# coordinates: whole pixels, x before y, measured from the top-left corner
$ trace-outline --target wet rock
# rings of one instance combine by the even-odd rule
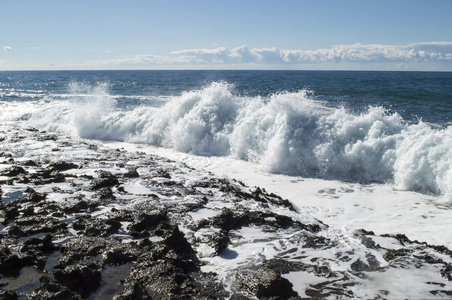
[[[310,269],[310,267],[303,264],[299,262],[292,261],[288,261],[283,259],[269,259],[271,260],[266,260],[263,264],[266,268],[271,269],[275,271],[280,274],[286,274],[290,272],[301,271],[305,271]]]
[[[77,230],[82,231],[84,235],[89,236],[95,237],[99,236],[101,237],[105,237],[118,232],[119,228],[121,228],[121,224],[118,220],[110,219],[93,218],[88,215],[79,215],[73,225],[73,229]]]
[[[24,242],[24,246],[21,251],[30,251],[30,249],[34,250],[35,251],[40,251],[49,253],[55,250],[55,246],[52,242],[53,238],[51,234],[47,234],[43,237],[33,237],[28,239]],[[26,247],[25,249],[23,248]]]
[[[383,256],[383,258],[387,261],[391,261],[400,257],[404,257],[411,254],[412,252],[412,250],[408,249],[400,248],[402,249],[391,249],[386,252]]]
[[[375,256],[368,254],[367,257],[367,263],[364,262],[360,259],[358,259],[351,264],[350,267],[353,271],[360,272],[367,271],[376,271],[380,269],[380,265],[378,261],[375,257]]]
[[[97,203],[89,201],[83,200],[76,202],[75,204],[64,208],[64,212],[68,214],[80,213],[93,211],[98,205]]]
[[[47,196],[47,194],[43,193],[39,193],[37,192],[33,189],[29,187],[25,190],[25,192],[24,196],[20,199],[19,198],[19,202],[24,203],[29,202],[36,203],[45,200]]]
[[[70,299],[75,300],[82,300],[82,297],[78,294],[72,291],[65,286],[64,286],[52,279],[47,276],[43,276],[40,278],[41,286],[36,289],[27,299],[43,299],[62,300],[66,300]]]
[[[72,291],[82,296],[82,298],[86,298],[100,286],[101,274],[102,269],[98,265],[94,264],[84,265],[82,264],[74,266],[68,266],[63,269],[56,269],[54,272],[55,280],[62,285],[65,286]]]
[[[382,237],[390,237],[394,238],[399,241],[402,245],[408,245],[413,243],[406,235],[402,234],[394,234],[396,235],[388,234],[383,234]]]
[[[134,247],[129,246],[131,245],[121,245],[114,248],[109,249],[103,254],[104,262],[111,265],[122,265],[136,260],[138,256],[137,249]]]
[[[59,259],[59,263],[55,268],[61,269],[67,266],[77,262],[83,261],[87,259],[93,259],[102,255],[109,248],[117,243],[108,239],[104,239],[95,237],[87,237],[82,235],[76,239],[71,240],[67,243],[60,246],[60,250],[64,255]]]
[[[191,245],[186,239],[184,235],[177,226],[172,226],[164,235],[164,242],[166,246],[170,249],[174,250],[179,256],[186,258],[196,258],[195,253]]]
[[[226,231],[222,230],[221,230],[213,235],[211,244],[215,251],[215,254],[218,255],[225,249],[227,248],[229,243],[230,243],[230,240]]]
[[[100,171],[97,171],[98,175],[98,178],[93,180],[91,184],[91,188],[95,190],[97,190],[104,187],[109,187],[120,184],[117,178],[117,177],[110,172],[102,170],[98,170]]]
[[[18,299],[18,295],[17,295],[16,291],[12,290],[8,290],[6,291],[0,290],[0,299],[5,300],[14,300]]]
[[[133,269],[129,277],[123,282],[126,288],[124,294],[118,299],[190,299],[197,298],[198,294],[196,289],[190,276],[184,272],[184,270],[178,267],[170,260],[164,259],[166,260],[149,261],[138,263]]]
[[[16,220],[16,225],[20,226],[20,230],[22,231],[24,236],[29,236],[40,233],[58,233],[63,234],[67,232],[68,225],[64,221],[57,218],[52,217],[48,216],[33,216],[35,217],[23,218]]]
[[[300,227],[298,228],[303,229],[309,228],[299,222],[294,220],[291,218],[286,216],[270,213],[266,213],[259,211],[253,211],[246,209],[237,210],[233,211],[229,208],[224,208],[219,215],[218,215],[200,223],[200,226],[203,227],[209,224],[215,227],[220,228],[225,231],[228,231],[239,228],[243,226],[248,226],[253,225],[260,226],[264,225],[277,228]]]
[[[303,248],[321,248],[330,246],[330,240],[322,236],[310,235],[305,235],[303,240],[304,242]]]
[[[37,167],[38,165],[39,164],[32,160],[28,160],[22,164],[25,166],[33,167]]]
[[[236,275],[235,282],[237,290],[247,296],[256,297],[259,299],[288,299],[292,297],[296,298],[299,295],[292,289],[293,285],[286,279],[280,276],[280,274],[273,270],[264,267],[254,271],[249,270],[239,271]]]
[[[442,277],[446,278],[448,281],[452,281],[452,264],[444,264],[444,265],[440,272]]]
[[[68,162],[61,161],[57,162],[54,162],[49,165],[49,168],[53,170],[53,171],[57,171],[61,172],[62,171],[66,171],[72,169],[76,169],[80,168],[80,166],[74,163]]]
[[[127,178],[137,178],[141,175],[137,172],[137,168],[130,168],[132,169],[128,169],[128,172],[123,174],[124,177]]]
[[[168,179],[171,179],[171,175],[170,174],[167,170],[161,169],[160,169],[156,171],[156,177],[160,177]]]
[[[105,201],[112,200],[116,199],[116,198],[113,193],[113,192],[110,187],[103,187],[98,190],[98,193],[99,199]]]
[[[0,174],[0,176],[5,176],[12,177],[17,176],[23,174],[27,174],[28,172],[23,168],[19,166],[14,166],[8,170],[2,171]]]
[[[156,211],[148,213],[146,212],[141,213],[137,216],[132,224],[128,226],[129,233],[135,237],[146,237],[150,235],[150,231],[155,230],[157,226],[162,222],[167,221],[168,223],[167,215],[166,211]]]
[[[31,265],[32,265],[33,262],[27,257],[23,257],[19,256],[16,254],[11,253],[8,255],[0,257],[0,274],[5,276],[9,276],[16,277],[18,276],[21,269],[26,266]]]
[[[5,205],[2,212],[1,213],[4,220],[4,222],[2,223],[6,224],[10,221],[14,220],[15,218],[19,216],[19,210],[20,206],[15,203],[9,203]]]

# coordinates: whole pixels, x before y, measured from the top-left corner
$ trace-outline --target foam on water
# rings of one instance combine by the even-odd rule
[[[323,101],[313,99],[311,91],[283,92],[264,97],[238,95],[234,93],[234,86],[225,82],[214,82],[201,89],[159,99],[164,105],[158,107],[141,104],[125,110],[109,92],[109,85],[104,83],[93,85],[72,82],[69,88],[71,97],[54,98],[40,101],[18,102],[2,102],[0,120],[23,121],[39,128],[89,138],[151,144],[197,155],[212,156],[230,156],[264,165],[272,172],[310,177],[359,182],[384,182],[391,183],[402,189],[452,196],[452,128],[435,129],[421,121],[417,124],[407,124],[399,114],[389,112],[381,107],[369,107],[367,111],[357,114],[342,108],[328,107]]]

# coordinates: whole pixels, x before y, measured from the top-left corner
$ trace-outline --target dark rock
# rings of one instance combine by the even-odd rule
[[[266,260],[263,264],[266,268],[271,269],[275,271],[280,274],[286,274],[290,272],[301,271],[305,271],[311,268],[299,262],[289,261],[282,259],[269,259],[271,260]]]
[[[330,245],[330,240],[326,238],[321,236],[311,235],[305,235],[304,239],[305,245],[304,243],[303,248],[319,248],[326,247]]]
[[[452,265],[450,264],[444,264],[444,265],[440,272],[442,277],[446,278],[448,281],[452,281]]]
[[[170,249],[174,250],[179,256],[186,258],[196,258],[195,253],[189,242],[186,239],[184,235],[177,226],[174,226],[164,234],[164,242],[166,246]]]
[[[154,211],[156,212],[148,213],[144,212],[139,214],[135,219],[133,223],[128,226],[129,233],[134,237],[145,236],[149,236],[150,232],[149,231],[156,229],[157,225],[164,221],[168,221],[166,211]]]
[[[351,268],[352,270],[360,272],[368,269],[368,265],[367,265],[364,263],[359,259],[357,260],[351,264]]]
[[[1,176],[5,176],[12,177],[17,176],[23,174],[27,174],[28,172],[23,168],[19,166],[13,166],[11,169],[7,170],[4,171],[0,173]]]
[[[3,210],[3,217],[5,221],[5,223],[14,219],[19,216],[19,211],[20,205],[16,205],[15,203],[11,203],[7,205],[6,205]]]
[[[43,237],[34,237],[30,238],[24,242],[24,245],[29,246],[30,246],[36,250],[38,250],[44,252],[51,252],[55,250],[55,246],[52,242],[52,236],[51,234],[47,234]]]
[[[131,284],[128,286],[126,286],[125,291],[119,295],[115,297],[115,300],[132,300],[136,299],[151,300],[153,299],[148,293],[145,287],[141,286],[137,284]]]
[[[57,141],[58,139],[58,137],[56,135],[52,134],[44,134],[44,132],[41,132],[41,136],[40,134],[37,138],[38,141]]]
[[[156,173],[156,177],[160,177],[168,179],[171,179],[171,176],[167,170],[159,169]]]
[[[38,165],[35,161],[31,160],[29,160],[25,162],[24,161],[23,165],[31,167],[37,167]]]
[[[140,176],[138,172],[137,173],[137,168],[131,168],[133,169],[129,169],[128,172],[123,174],[124,177],[127,178],[136,178]]]
[[[100,171],[97,171],[98,175],[98,178],[93,180],[91,184],[91,188],[95,190],[97,190],[104,187],[109,187],[120,184],[116,176],[111,173],[107,171],[102,170],[98,170]]]
[[[136,261],[138,254],[135,248],[128,246],[122,245],[115,248],[110,249],[104,253],[104,259],[105,263],[113,265],[121,265],[129,262]]]
[[[452,256],[452,251],[445,246],[441,245],[426,245],[429,247],[442,254],[443,254],[447,255]]]
[[[98,265],[94,264],[84,265],[80,264],[75,266],[68,266],[63,269],[56,269],[54,272],[55,280],[62,285],[66,286],[68,288],[72,291],[82,296],[82,298],[86,298],[100,286],[101,274],[101,269]]]
[[[36,299],[36,300],[40,299],[61,300],[80,300],[83,298],[79,294],[75,293],[59,283],[52,279],[47,276],[43,276],[40,278],[41,286],[36,289],[27,299]]]
[[[264,267],[254,271],[248,270],[240,271],[236,274],[236,278],[235,284],[238,291],[243,292],[246,296],[255,297],[259,299],[287,299],[293,297],[298,297],[298,294],[292,289],[293,285],[286,279],[280,276],[280,274],[273,270]]]
[[[211,218],[207,221],[201,221],[199,225],[201,227],[209,225],[219,228],[227,232],[233,229],[237,229],[246,226],[251,226],[251,225],[272,227],[275,229],[286,229],[292,227],[316,232],[320,227],[317,225],[305,225],[287,216],[270,213],[266,213],[259,211],[253,211],[246,209],[240,209],[233,211],[229,208],[223,208],[220,214]]]
[[[192,283],[192,279],[181,269],[168,260],[158,260],[153,262],[148,261],[136,264],[129,277],[124,282],[126,289],[123,295],[120,299],[190,299],[197,297],[197,291]]]
[[[10,254],[5,257],[0,257],[0,274],[7,276],[17,277],[19,274],[21,269],[26,266],[31,265],[32,265],[32,261],[29,258],[25,257],[19,257],[18,255],[14,254]]]
[[[85,200],[81,200],[74,204],[75,205],[69,206],[64,208],[64,212],[68,214],[80,213],[85,212],[93,211],[98,205],[97,203],[93,202],[89,202]]]
[[[25,190],[25,195],[21,198],[18,200],[22,203],[27,202],[31,202],[36,203],[45,200],[47,196],[47,194],[43,193],[39,193],[37,192],[33,189],[29,187]]]
[[[215,250],[215,254],[218,255],[225,249],[226,249],[228,245],[230,242],[227,231],[221,230],[220,231],[214,234],[212,240],[212,246]]]
[[[65,175],[64,175],[57,170],[53,169],[52,167],[48,167],[30,175],[29,178],[35,185],[42,185],[52,183],[58,183],[65,182]]]
[[[383,257],[386,261],[390,261],[400,257],[403,257],[408,255],[411,254],[412,251],[408,249],[402,248],[400,249],[391,249],[386,252],[383,256]]]
[[[73,229],[83,231],[84,235],[88,236],[97,237],[97,236],[101,237],[105,237],[118,232],[119,228],[121,228],[121,223],[118,221],[113,219],[93,218],[88,215],[81,215],[77,216],[76,220],[73,224]]]
[[[24,236],[29,236],[40,233],[67,233],[67,229],[68,225],[64,221],[57,218],[44,216],[34,216],[36,217],[23,218],[16,220],[16,225],[22,226],[20,229],[23,233]]]
[[[34,208],[33,206],[29,206],[24,210],[22,212],[22,216],[25,217],[30,217],[34,215]]]
[[[19,238],[24,235],[24,233],[21,228],[21,227],[14,223],[10,225],[8,229],[8,233],[11,237],[18,238]]]
[[[99,189],[98,192],[99,199],[104,201],[108,200],[112,200],[116,199],[116,198],[113,193],[113,192],[110,187],[103,187]]]
[[[76,169],[80,168],[80,166],[74,163],[73,163],[61,161],[57,162],[54,162],[49,165],[49,168],[53,170],[54,171],[66,171],[72,169]]]
[[[77,261],[81,261],[89,258],[93,258],[97,257],[101,255],[108,249],[112,246],[110,240],[94,237],[87,237],[82,235],[76,239],[72,240],[64,245],[60,245],[60,251],[64,254],[59,260],[59,264],[54,268],[62,269],[71,264]]]
[[[14,300],[18,299],[18,295],[17,295],[16,291],[12,290],[5,290],[7,291],[0,290],[0,299],[5,300]]]
[[[402,234],[394,234],[396,235],[388,234],[383,234],[382,237],[391,237],[397,239],[403,246],[408,245],[414,243],[409,239],[408,239],[406,235]]]

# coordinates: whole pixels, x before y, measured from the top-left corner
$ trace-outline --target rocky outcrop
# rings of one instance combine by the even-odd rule
[[[240,182],[217,177],[202,171],[194,170],[182,164],[139,152],[131,153],[121,149],[106,149],[80,141],[76,144],[84,154],[73,162],[67,162],[65,152],[72,152],[76,142],[28,129],[17,136],[13,142],[3,138],[4,151],[1,155],[0,184],[2,188],[0,207],[0,299],[17,299],[20,295],[28,299],[94,299],[109,296],[118,299],[257,299],[339,298],[358,297],[359,286],[366,287],[366,278],[394,270],[426,270],[425,283],[432,297],[452,296],[449,283],[452,277],[452,251],[444,247],[411,240],[402,234],[378,236],[367,230],[358,230],[353,237],[342,237],[329,233],[328,226],[319,221],[305,223],[290,202],[260,188],[249,188]],[[12,143],[21,139],[42,143],[48,151],[27,152],[15,151]],[[313,280],[304,282],[303,288],[294,284],[290,276],[301,274]],[[391,298],[391,290],[380,288],[368,298]],[[23,270],[30,270],[34,277],[23,278]]]

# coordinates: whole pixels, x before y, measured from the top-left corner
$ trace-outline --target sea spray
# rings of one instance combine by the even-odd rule
[[[230,151],[229,138],[230,132],[234,126],[236,115],[239,109],[239,103],[238,98],[231,93],[232,86],[223,82],[215,82],[208,86],[202,90],[184,93],[181,96],[171,100],[168,104],[157,111],[153,113],[152,119],[142,134],[146,142],[163,146],[173,148],[179,151],[188,152],[199,155],[228,155]]]
[[[100,83],[94,86],[73,82],[70,85],[70,89],[73,95],[71,101],[74,105],[74,112],[73,119],[74,125],[77,129],[79,136],[86,138],[115,139],[113,135],[104,129],[109,127],[109,123],[111,124],[115,123],[114,116],[115,114],[116,102],[110,95],[108,91],[109,87],[109,83]]]
[[[452,200],[452,127],[438,130],[433,128],[422,122],[418,124],[409,126],[397,137],[396,160],[394,164],[394,182],[399,188],[436,194],[443,194]]]
[[[271,172],[310,177],[359,182],[378,182],[391,183],[402,189],[450,196],[452,187],[452,128],[436,129],[424,123],[408,124],[398,113],[389,111],[381,106],[369,106],[367,110],[357,113],[342,107],[331,107],[319,97],[314,97],[311,90],[304,89],[294,92],[279,92],[263,97],[237,94],[235,86],[224,81],[209,83],[202,88],[159,99],[161,106],[141,104],[126,109],[120,105],[110,91],[109,83],[88,84],[84,83],[71,83],[68,97],[54,97],[51,101],[13,102],[3,106],[0,115],[2,120],[15,121],[24,121],[31,126],[86,138],[122,141],[136,143],[144,143],[203,156],[230,156],[264,165]]]

